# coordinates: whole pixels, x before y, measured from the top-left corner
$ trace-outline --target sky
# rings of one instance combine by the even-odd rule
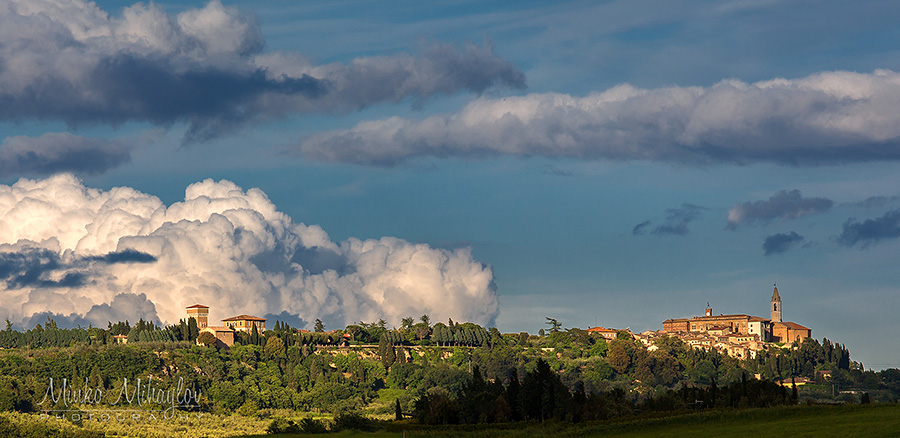
[[[504,332],[537,332],[551,316],[567,327],[605,326],[655,331],[666,318],[699,316],[708,302],[717,313],[767,316],[773,285],[778,284],[786,319],[811,327],[814,337],[842,343],[868,368],[900,367],[897,311],[900,299],[900,32],[897,2],[779,1],[442,2],[244,1],[87,2],[79,0],[6,0],[0,4],[0,279],[5,285],[0,315],[25,328],[52,317],[69,325],[142,318],[169,324],[184,316],[183,307],[200,302],[210,306],[213,320],[247,312],[309,328],[317,317],[329,328],[382,318],[394,326],[404,316],[494,324]]]

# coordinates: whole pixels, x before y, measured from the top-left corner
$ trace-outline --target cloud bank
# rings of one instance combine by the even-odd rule
[[[259,189],[244,190],[230,182],[206,180],[187,187],[184,201],[165,206],[158,198],[124,186],[105,191],[87,187],[73,175],[63,174],[40,180],[22,179],[12,186],[0,186],[0,294],[3,302],[0,317],[29,325],[53,314],[73,323],[106,325],[107,320],[141,318],[170,323],[184,317],[184,306],[201,303],[211,306],[211,317],[220,319],[239,314],[295,316],[307,322],[320,318],[330,326],[382,318],[396,324],[402,317],[429,314],[434,320],[451,319],[491,324],[498,313],[498,303],[491,268],[473,259],[469,249],[443,250],[390,237],[333,242],[320,226],[297,223],[280,211]]]
[[[354,59],[348,64],[315,65],[296,52],[262,52],[265,44],[255,17],[214,0],[199,9],[189,9],[174,16],[166,13],[160,5],[139,3],[125,8],[119,17],[111,16],[94,3],[85,1],[11,0],[0,5],[0,105],[0,120],[61,120],[73,125],[85,123],[120,124],[131,120],[166,125],[178,122],[189,123],[188,139],[207,139],[249,120],[297,113],[351,111],[382,102],[396,102],[409,97],[419,102],[437,94],[469,90],[477,93],[494,86],[524,87],[524,74],[514,65],[498,57],[490,47],[434,45],[417,56],[405,54]]]
[[[786,191],[782,190],[777,192],[766,201],[745,202],[737,204],[728,211],[727,224],[728,229],[734,229],[739,225],[746,223],[766,223],[775,219],[795,219],[828,211],[834,205],[832,200],[825,198],[804,198],[799,190]]]
[[[642,89],[626,84],[582,97],[553,93],[544,93],[498,99],[479,97],[456,114],[435,116],[420,120],[394,118],[364,122],[350,129],[313,134],[296,146],[298,152],[320,160],[391,166],[418,156],[453,157],[476,157],[496,155],[566,157],[591,160],[650,160],[694,164],[770,162],[791,165],[812,165],[900,159],[900,111],[895,103],[900,99],[900,73],[880,69],[869,75],[844,71],[824,72],[798,79],[775,79],[752,84],[728,79],[709,87],[677,87]]]
[[[131,147],[122,142],[104,139],[93,139],[66,133],[46,133],[38,137],[17,136],[5,138],[0,146],[0,177],[19,176],[19,175],[44,176],[62,172],[70,172],[86,175],[101,174],[131,160]]]

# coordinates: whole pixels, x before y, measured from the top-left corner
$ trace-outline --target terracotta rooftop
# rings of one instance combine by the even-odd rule
[[[188,306],[187,309],[196,308],[209,308],[209,306],[207,306],[199,304],[194,304],[196,305]]]
[[[235,331],[230,328],[226,327],[214,326],[208,326],[200,330],[201,332],[205,330],[211,330],[215,332],[231,332]]]
[[[700,316],[691,318],[691,320],[702,320],[710,319],[733,318],[751,318],[751,316],[746,314],[720,314],[722,315]]]
[[[789,328],[795,330],[810,330],[809,328],[793,322],[783,322],[780,324],[783,324]]]
[[[239,321],[243,320],[256,321],[266,321],[266,319],[252,316],[244,314],[236,316],[229,318],[221,320],[224,321]]]
[[[616,332],[620,331],[616,329],[606,328],[602,327],[592,327],[587,329],[586,331],[591,332]]]

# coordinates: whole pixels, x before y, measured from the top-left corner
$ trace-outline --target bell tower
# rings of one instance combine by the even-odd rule
[[[777,283],[774,286],[774,291],[771,300],[771,318],[770,318],[773,323],[778,322],[782,322],[782,302],[777,287]]]

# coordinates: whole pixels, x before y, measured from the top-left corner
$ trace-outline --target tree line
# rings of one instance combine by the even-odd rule
[[[505,334],[470,323],[435,323],[425,315],[417,321],[409,317],[397,330],[382,322],[352,324],[343,330],[306,332],[277,321],[269,331],[236,332],[236,345],[228,350],[195,345],[199,330],[193,318],[165,327],[146,321],[109,323],[105,329],[94,327],[61,330],[51,319],[26,332],[15,331],[9,323],[0,337],[0,409],[30,411],[43,393],[49,377],[66,378],[109,389],[119,386],[121,378],[154,375],[164,387],[181,379],[206,393],[202,409],[222,413],[251,413],[268,408],[341,412],[371,408],[381,389],[396,389],[402,412],[421,414],[424,422],[480,422],[557,419],[565,413],[567,421],[625,415],[650,409],[684,409],[688,399],[703,400],[704,406],[777,404],[781,395],[754,387],[771,381],[806,376],[823,386],[863,390],[878,402],[900,399],[900,370],[869,371],[850,359],[848,347],[828,340],[809,339],[796,349],[771,348],[751,359],[736,359],[712,350],[694,349],[674,337],[660,336],[648,347],[624,332],[611,342],[583,330],[552,325],[545,337],[519,333]],[[115,335],[128,335],[129,345],[115,345]],[[827,382],[816,371],[829,371],[832,376]],[[740,381],[742,385],[740,394],[729,388]],[[355,350],[338,348],[346,344],[361,346]],[[538,398],[545,402],[537,412]]]

